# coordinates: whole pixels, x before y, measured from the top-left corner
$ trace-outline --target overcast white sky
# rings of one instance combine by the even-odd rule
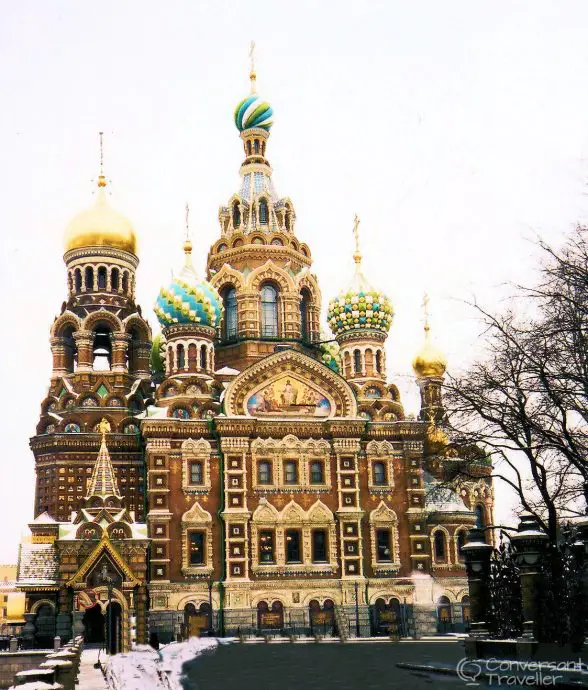
[[[268,150],[278,192],[294,199],[298,237],[311,245],[324,303],[348,281],[352,271],[352,217],[359,213],[366,274],[394,300],[396,316],[388,341],[390,376],[403,389],[406,410],[416,412],[418,398],[409,363],[422,338],[422,292],[430,291],[433,331],[455,370],[475,353],[477,328],[460,301],[475,296],[493,305],[504,292],[504,280],[532,281],[534,232],[553,242],[586,214],[588,111],[588,2],[456,2],[339,2],[115,1],[0,0],[0,234],[0,286],[4,301],[0,371],[3,397],[0,499],[0,562],[14,561],[21,530],[32,517],[34,476],[29,441],[50,376],[49,328],[66,294],[62,239],[65,225],[76,212],[91,204],[98,167],[97,131],[105,130],[105,168],[112,181],[112,203],[135,223],[140,242],[138,297],[153,326],[156,322],[151,307],[160,285],[180,263],[185,201],[190,203],[197,264],[203,271],[207,249],[218,236],[217,210],[237,188],[242,147],[232,121],[233,106],[248,92],[248,49],[251,38],[258,42],[258,90],[275,108],[275,122]],[[499,490],[499,518],[508,519],[508,497]]]

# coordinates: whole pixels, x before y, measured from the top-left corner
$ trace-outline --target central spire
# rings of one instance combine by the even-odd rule
[[[94,497],[99,497],[103,499],[110,496],[122,499],[122,496],[119,491],[114,470],[106,443],[106,434],[110,432],[110,424],[107,420],[103,418],[98,426],[100,432],[102,436],[100,449],[94,466],[85,499],[88,500]]]
[[[250,78],[251,88],[250,93],[255,96],[256,92],[256,82],[255,59],[255,41],[251,40],[249,55],[250,59]]]

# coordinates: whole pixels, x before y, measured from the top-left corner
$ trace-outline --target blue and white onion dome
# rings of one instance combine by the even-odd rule
[[[193,324],[208,326],[215,328],[219,326],[224,310],[222,301],[216,289],[207,281],[198,279],[192,266],[190,258],[191,245],[187,248],[188,243],[185,244],[186,264],[179,276],[173,277],[170,286],[161,288],[154,307],[155,313],[162,327],[167,327],[178,324],[188,325]]]
[[[251,94],[239,102],[235,109],[234,116],[235,125],[240,132],[252,128],[260,128],[269,131],[273,123],[273,110],[269,104],[262,99],[256,94]]]
[[[388,297],[381,292],[374,289],[368,282],[361,270],[361,264],[357,261],[355,274],[352,282],[348,289],[328,303],[328,321],[333,334],[337,337],[346,333],[364,330],[375,330],[388,334],[394,315],[392,304]]]

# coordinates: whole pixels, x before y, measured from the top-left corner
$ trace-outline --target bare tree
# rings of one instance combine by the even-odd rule
[[[581,512],[582,498],[588,499],[588,251],[585,229],[577,227],[559,251],[539,241],[543,257],[537,287],[517,287],[507,310],[499,314],[493,314],[478,304],[472,304],[483,324],[486,344],[484,356],[463,373],[448,379],[445,396],[449,425],[456,445],[480,444],[491,453],[495,468],[494,475],[511,486],[519,497],[521,506],[536,516],[552,540],[556,540],[560,520]],[[461,463],[457,471],[467,475],[467,464]]]

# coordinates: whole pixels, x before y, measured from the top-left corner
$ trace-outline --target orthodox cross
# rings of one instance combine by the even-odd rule
[[[100,174],[102,177],[103,173],[103,131],[99,132],[99,138],[100,158]]]
[[[185,219],[186,235],[186,239],[190,238],[189,237],[189,214],[190,212],[188,203],[186,203],[185,208]]]
[[[359,245],[359,228],[360,220],[356,213],[354,219],[354,225],[353,232],[355,239],[355,251],[353,255],[354,260],[357,265],[361,262],[361,255]]]
[[[256,93],[256,82],[255,59],[255,41],[251,41],[249,54],[250,60],[250,71],[251,91],[252,95]]]
[[[424,311],[425,323],[425,330],[429,330],[429,307],[430,299],[427,293],[425,293],[423,299],[422,306]]]

